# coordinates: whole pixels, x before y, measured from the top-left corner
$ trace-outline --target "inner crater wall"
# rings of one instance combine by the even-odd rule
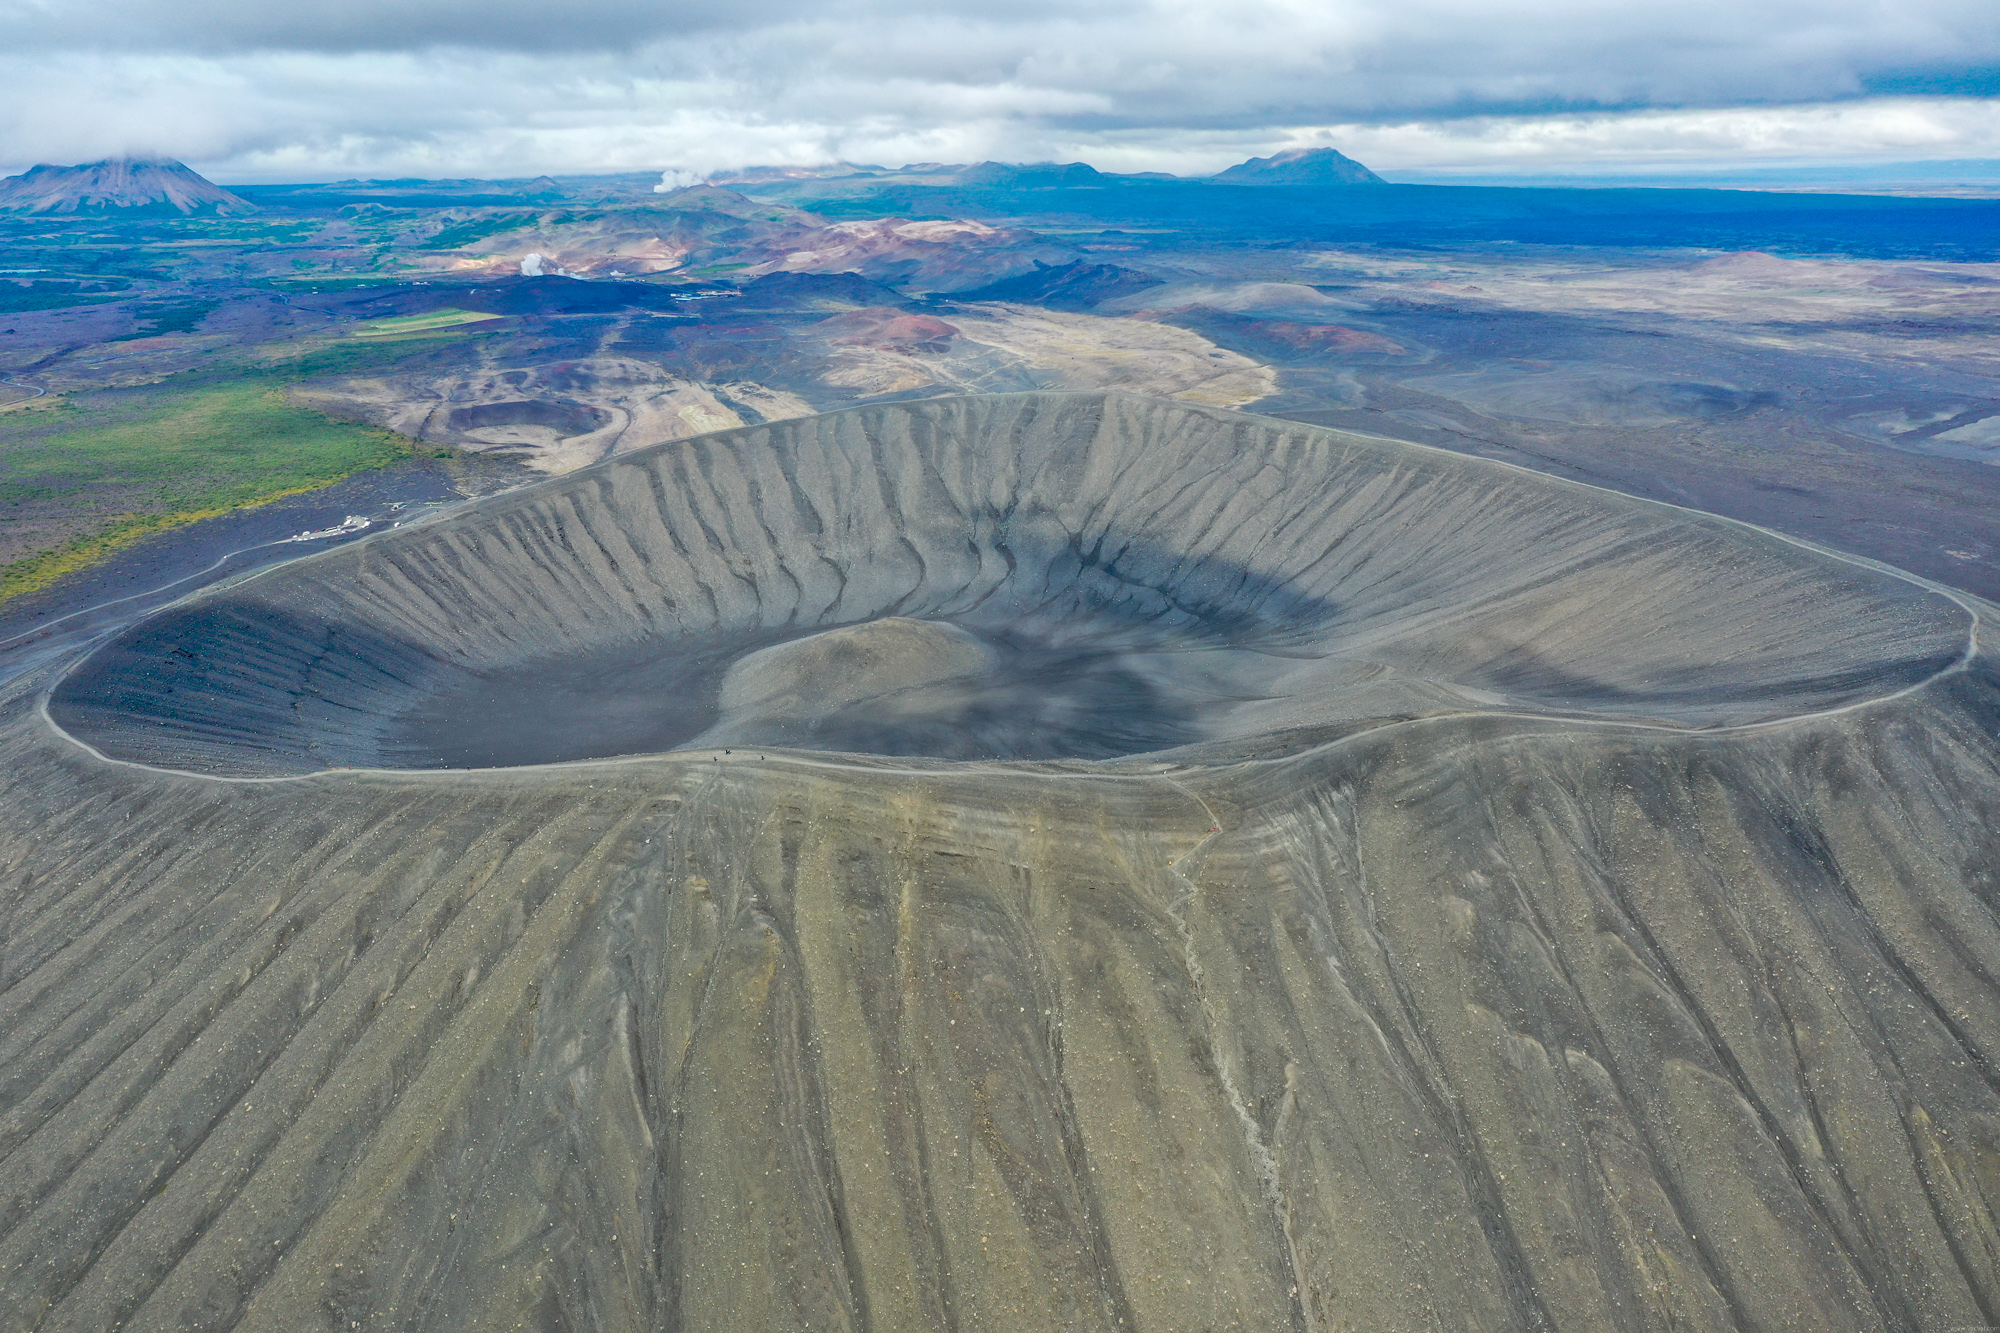
[[[549,729],[585,739],[498,747],[517,762],[674,748],[716,726],[720,682],[734,658],[827,629],[897,616],[963,627],[1001,645],[1025,644],[1030,666],[1075,650],[1156,694],[1160,718],[1133,723],[1120,743],[1057,752],[1095,758],[1470,707],[1606,715],[1693,726],[1753,721],[1841,705],[1918,681],[1962,655],[1970,618],[1962,607],[1913,583],[1729,524],[1414,445],[1122,395],[1024,394],[877,406],[668,443],[289,566],[166,612],[100,651],[54,692],[52,717],[110,756],[216,773],[293,773],[331,766],[478,766],[478,747],[419,742],[488,719],[541,684]],[[869,749],[870,730],[832,727],[765,742]],[[642,696],[682,710],[649,726],[603,720]],[[629,678],[622,703],[586,683]]]

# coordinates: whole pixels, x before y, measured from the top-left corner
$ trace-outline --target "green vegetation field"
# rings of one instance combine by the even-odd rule
[[[94,304],[119,299],[118,292],[131,284],[120,280],[110,282],[68,281],[61,280],[22,283],[0,280],[0,314],[13,314]]]
[[[0,415],[0,520],[31,511],[84,517],[87,530],[69,543],[0,566],[0,600],[37,589],[147,535],[242,507],[322,487],[342,477],[411,456],[412,442],[384,431],[340,423],[287,402],[277,378],[256,373],[162,392],[94,395],[84,403]]]
[[[435,250],[457,249],[502,233],[520,229],[533,223],[535,215],[531,213],[512,212],[495,216],[465,220],[444,228],[427,242],[428,247]]]
[[[383,337],[422,332],[497,319],[503,317],[492,313],[446,308],[424,314],[385,318],[358,325],[353,330],[354,337]]]

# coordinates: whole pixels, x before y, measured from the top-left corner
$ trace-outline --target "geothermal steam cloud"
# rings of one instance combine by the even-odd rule
[[[0,1290],[33,1327],[663,1326],[706,1328],[1938,1327],[1981,1322],[2000,1300],[1989,1151],[1999,1131],[1996,684],[1974,600],[1756,531],[1416,446],[1126,396],[1024,395],[877,407],[666,444],[189,600],[6,699],[0,801],[7,943],[0,975]]]

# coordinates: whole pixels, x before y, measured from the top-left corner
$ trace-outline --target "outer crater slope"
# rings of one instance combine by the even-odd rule
[[[2000,1322],[2000,881],[2000,685],[1974,600],[1750,529],[1416,446],[1142,398],[1044,394],[900,403],[672,442],[195,597],[0,699],[0,1307],[18,1328],[1944,1329]]]

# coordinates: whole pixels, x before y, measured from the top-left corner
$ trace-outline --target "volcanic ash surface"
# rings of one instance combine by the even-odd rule
[[[1119,394],[1023,394],[878,406],[664,443],[193,597],[0,699],[0,1303],[22,1328],[1918,1328],[1984,1326],[2000,1306],[2000,996],[1992,868],[2000,859],[2000,690],[1985,603],[1760,531],[1404,443]]]

